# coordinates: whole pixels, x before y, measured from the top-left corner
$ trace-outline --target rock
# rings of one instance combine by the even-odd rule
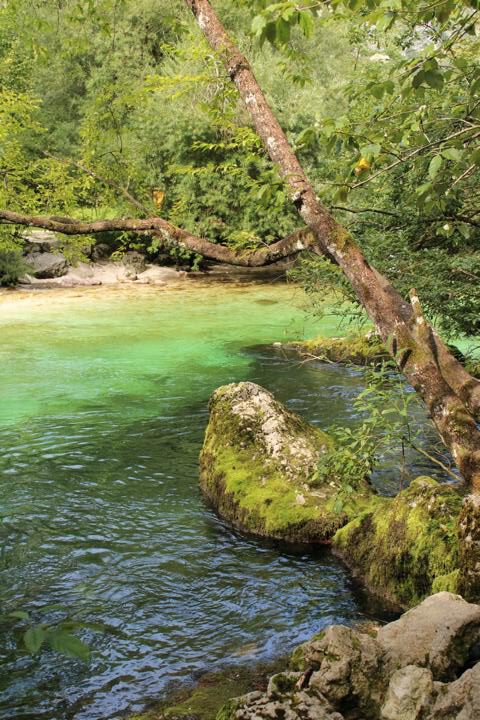
[[[146,272],[139,275],[129,273],[126,267],[121,263],[108,262],[104,263],[86,263],[80,262],[61,277],[37,279],[27,275],[22,278],[22,284],[31,284],[35,287],[43,287],[47,288],[60,287],[111,285],[135,282],[139,283],[164,285],[169,282],[174,282],[184,278],[185,274],[168,268],[147,267]]]
[[[478,640],[480,606],[467,603],[457,595],[441,592],[426,599],[416,608],[406,613],[398,620],[379,629],[376,638],[344,626],[331,626],[294,651],[290,664],[291,670],[278,673],[270,679],[266,692],[256,692],[229,701],[217,716],[217,720],[299,720],[303,719],[350,720],[480,720],[480,662],[468,669],[472,644]],[[479,652],[471,656],[478,659]]]
[[[147,266],[146,270],[137,275],[137,282],[142,284],[163,285],[167,283],[177,281],[186,277],[187,273],[183,271],[178,271],[172,268],[159,266],[153,265],[155,266]]]
[[[407,666],[400,670],[396,671],[391,678],[385,703],[381,711],[381,720],[418,720],[425,717],[425,712],[432,697],[433,689],[433,682],[432,673],[427,669],[414,666]]]
[[[477,720],[480,716],[480,664],[476,664],[473,668],[463,673],[461,677],[457,680],[448,684],[438,683],[434,683],[434,687],[437,694],[436,700],[429,712],[426,716],[426,720]]]
[[[340,488],[334,483],[316,483],[317,463],[332,443],[327,435],[281,405],[269,391],[249,381],[222,387],[216,390],[209,401],[210,416],[200,460],[200,485],[205,495],[222,516],[236,527],[258,535],[296,543],[318,544],[327,541],[348,519],[347,511],[335,512],[333,507]],[[373,495],[366,481],[354,499],[360,504],[368,502]]]
[[[349,335],[345,337],[336,337],[332,338],[320,337],[301,342],[289,343],[286,347],[293,349],[303,356],[314,356],[321,360],[327,360],[331,362],[346,363],[361,365],[374,365],[390,358],[385,347],[378,335],[371,331],[366,334],[358,333]]]
[[[390,679],[386,701],[381,710],[381,720],[420,720],[425,717],[425,713],[432,699],[433,689],[433,679],[431,671],[427,669],[409,665],[395,672]]]
[[[138,252],[134,251],[130,251],[125,253],[122,259],[122,263],[125,267],[128,273],[133,275],[137,275],[145,271],[147,267],[145,256]]]
[[[64,275],[68,272],[68,263],[65,257],[59,253],[44,252],[42,253],[35,253],[25,256],[25,261],[30,267],[30,274],[39,279],[46,279],[60,277]]]
[[[337,625],[328,628],[318,636],[298,648],[292,658],[292,666],[313,670],[309,682],[309,688],[314,688],[324,696],[334,708],[341,712],[347,705],[350,710],[354,708],[369,717],[377,715],[383,696],[385,688],[382,665],[383,649],[374,638],[348,627]]]
[[[91,258],[93,262],[98,262],[106,259],[110,256],[112,252],[112,248],[108,244],[104,243],[98,243],[93,246],[91,252]]]
[[[459,566],[458,591],[468,600],[480,600],[480,495],[469,495],[464,500],[459,519]]]
[[[452,486],[440,484],[428,477],[419,477],[412,482],[409,488],[401,492],[394,498],[380,498],[370,511],[364,512],[338,531],[333,540],[333,549],[372,591],[402,608],[411,607],[433,591],[442,590],[456,590],[459,564],[457,529],[458,518],[462,505],[462,498]]]
[[[480,606],[468,603],[458,595],[446,592],[441,592],[429,597],[416,607],[403,615],[400,619],[381,628],[376,639],[385,652],[385,663],[392,668],[401,668],[411,665],[429,668],[435,680],[450,680],[455,678],[458,672],[465,666],[480,640]]]
[[[25,254],[47,253],[61,246],[64,241],[60,236],[53,232],[41,229],[30,229],[22,235],[24,242],[24,250]]]
[[[343,720],[343,716],[334,710],[323,696],[314,689],[310,688],[303,690],[296,685],[302,676],[298,673],[290,673],[286,672],[272,677],[267,690],[265,694],[254,692],[230,702],[217,716],[218,720],[274,720],[279,717],[285,720]]]

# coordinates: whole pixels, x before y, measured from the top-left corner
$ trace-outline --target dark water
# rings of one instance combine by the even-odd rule
[[[198,455],[207,418],[207,399],[214,388],[224,383],[248,379],[264,384],[292,408],[324,428],[334,421],[355,426],[351,402],[362,386],[362,372],[330,365],[302,364],[261,348],[260,344],[334,330],[326,320],[319,326],[304,316],[301,293],[285,286],[229,287],[217,286],[171,289],[49,293],[1,303],[0,427],[1,539],[4,551],[0,559],[0,599],[3,611],[28,610],[36,621],[52,622],[68,616],[101,625],[102,630],[87,629],[79,632],[93,650],[89,665],[47,651],[33,658],[18,649],[14,632],[5,623],[0,644],[0,718],[97,720],[118,717],[161,695],[170,686],[227,663],[258,660],[281,655],[332,621],[349,623],[378,612],[358,596],[345,571],[328,552],[311,555],[294,554],[233,533],[204,504],[198,492]],[[384,478],[384,486],[397,483],[399,474],[394,467]]]

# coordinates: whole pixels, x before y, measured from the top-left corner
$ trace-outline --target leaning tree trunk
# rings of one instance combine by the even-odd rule
[[[474,489],[480,491],[480,434],[473,416],[480,409],[480,384],[473,379],[450,354],[437,335],[424,319],[416,293],[412,291],[410,303],[406,302],[383,276],[371,266],[349,233],[339,224],[318,198],[273,112],[270,108],[247,60],[229,36],[208,0],[185,0],[192,11],[207,41],[219,55],[244,102],[256,129],[272,161],[278,166],[292,200],[302,218],[315,235],[317,251],[334,259],[349,280],[355,292],[401,370],[425,402],[430,415],[461,473]]]

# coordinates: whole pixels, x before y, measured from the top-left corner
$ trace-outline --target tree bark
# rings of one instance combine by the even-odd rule
[[[351,236],[336,220],[320,201],[290,145],[282,128],[271,110],[247,60],[229,36],[208,0],[185,0],[209,44],[218,53],[247,108],[255,128],[272,160],[278,167],[291,198],[304,222],[312,231],[316,239],[315,250],[333,258],[349,280],[359,301],[364,307],[403,373],[423,399],[430,415],[461,473],[476,491],[480,491],[480,434],[473,416],[480,406],[480,390],[478,384],[450,354],[437,335],[425,321],[416,294],[412,293],[411,303],[405,301],[386,279],[369,264],[363,253]]]
[[[62,218],[51,216],[35,216],[0,210],[0,223],[37,227],[68,235],[94,234],[111,231],[130,231],[149,234],[159,237],[166,244],[180,245],[211,260],[243,267],[263,267],[294,256],[313,245],[314,239],[309,229],[300,229],[287,237],[261,249],[252,251],[235,251],[225,246],[194,235],[158,217],[143,219],[123,219],[102,220],[91,222],[81,222],[71,218]]]

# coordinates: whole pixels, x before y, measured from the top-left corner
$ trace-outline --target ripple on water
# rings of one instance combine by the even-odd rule
[[[280,655],[330,622],[351,622],[364,616],[344,569],[328,553],[294,554],[234,533],[203,504],[198,489],[198,457],[207,416],[207,399],[214,388],[226,382],[248,379],[264,384],[291,407],[323,427],[333,422],[355,424],[350,403],[362,384],[362,372],[282,360],[256,345],[304,335],[308,324],[291,287],[261,285],[248,291],[232,286],[163,292],[62,294],[57,303],[28,301],[22,308],[5,304],[0,382],[5,391],[0,409],[0,476],[3,512],[10,517],[10,549],[0,570],[0,600],[6,609],[25,608],[38,620],[53,621],[63,616],[59,606],[81,620],[100,624],[102,632],[87,628],[81,633],[93,649],[90,665],[45,652],[33,658],[17,652],[9,636],[0,649],[0,719],[97,720],[116,717],[163,693],[172,682],[184,681],[223,664]]]

